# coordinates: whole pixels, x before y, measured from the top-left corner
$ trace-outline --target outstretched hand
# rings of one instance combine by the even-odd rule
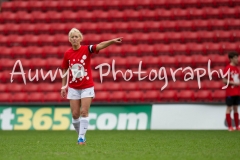
[[[124,37],[120,37],[118,38],[113,39],[111,40],[115,43],[121,43],[123,38]]]

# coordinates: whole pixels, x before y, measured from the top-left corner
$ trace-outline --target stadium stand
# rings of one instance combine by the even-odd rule
[[[50,68],[54,71],[60,67],[64,52],[70,47],[67,34],[70,29],[76,27],[84,33],[84,44],[93,44],[116,37],[124,37],[124,44],[111,46],[92,58],[92,73],[95,83],[96,97],[93,102],[113,103],[118,102],[138,103],[153,102],[183,102],[187,101],[194,102],[219,102],[224,100],[225,92],[221,89],[224,85],[217,75],[213,73],[213,81],[209,80],[208,74],[202,78],[200,91],[196,78],[188,82],[184,82],[185,73],[177,72],[175,76],[177,81],[173,83],[170,68],[174,70],[180,67],[207,68],[208,60],[211,60],[211,69],[223,69],[228,62],[226,53],[233,50],[240,51],[240,2],[232,0],[176,0],[172,1],[164,0],[143,0],[139,1],[117,0],[82,1],[76,4],[74,0],[68,1],[13,0],[2,2],[0,17],[0,43],[1,59],[0,67],[1,93],[0,102],[38,102],[43,103],[54,102],[61,103],[67,101],[60,98],[61,77],[58,73],[54,82],[49,77],[44,81],[38,71],[39,80],[29,81],[29,76],[33,77],[38,69],[43,69],[45,74]],[[142,70],[146,72],[143,76],[152,73],[144,80],[138,82],[138,76],[134,74],[130,81],[125,81],[121,73],[116,74],[116,80],[114,80],[112,69],[112,63],[115,59],[115,69],[120,70],[124,73],[129,69],[137,72],[139,63],[142,60]],[[10,81],[12,69],[17,60],[21,60],[28,85],[23,85],[23,76],[14,74],[14,82]],[[160,67],[165,67],[169,82],[167,87],[161,91],[165,81],[158,78],[154,81],[148,80],[155,77],[152,68],[158,73]],[[102,63],[108,63],[111,67],[109,75],[103,78],[103,83],[100,82],[99,71],[94,68]],[[21,71],[18,66],[15,71]],[[33,73],[28,74],[29,68]],[[107,68],[102,69],[106,72]]]

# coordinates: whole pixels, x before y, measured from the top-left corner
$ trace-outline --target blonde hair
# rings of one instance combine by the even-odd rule
[[[71,34],[75,32],[78,34],[79,34],[79,35],[82,39],[83,41],[83,34],[76,28],[72,28],[69,32],[68,36],[70,41]]]

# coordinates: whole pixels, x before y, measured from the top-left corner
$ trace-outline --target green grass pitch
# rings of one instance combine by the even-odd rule
[[[87,131],[87,145],[83,146],[76,145],[77,137],[75,131],[0,131],[0,159],[5,160],[50,160],[54,159],[59,160],[63,159],[70,160],[78,159],[95,160],[153,160],[157,159],[168,160],[176,159],[189,160],[227,160],[225,159],[238,160],[240,157],[240,132],[238,131],[231,132],[225,131]]]

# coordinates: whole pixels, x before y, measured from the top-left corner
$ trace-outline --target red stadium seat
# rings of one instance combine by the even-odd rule
[[[178,97],[179,101],[194,101],[195,100],[194,93],[193,91],[189,90],[182,90],[178,93]]]
[[[10,86],[5,85],[7,84],[1,83],[0,86],[0,92],[2,92],[4,93],[8,92],[8,87]],[[1,73],[0,75],[1,77]]]
[[[158,10],[143,9],[141,9],[140,12],[140,19],[143,20],[149,20],[147,21],[152,20],[157,20],[159,18],[157,14],[157,12]]]
[[[18,12],[17,12],[15,20],[17,23],[21,22],[22,23],[26,23],[31,21],[32,17],[33,16],[25,11],[20,11]]]
[[[138,85],[139,90],[146,91],[147,90],[151,90],[155,89],[154,84],[153,82],[142,81],[137,83]]]
[[[215,65],[225,65],[230,62],[229,61],[229,60],[227,56],[225,55],[214,55],[216,54],[213,55],[210,57],[211,61],[212,64]]]
[[[178,57],[178,61],[180,66],[186,66],[195,67],[195,62],[196,64],[194,57],[192,56],[183,55],[179,55]]]
[[[210,43],[205,43],[203,44],[205,49],[206,49],[206,52],[210,54],[216,53],[220,54],[218,53],[222,54],[221,44],[217,43],[216,43],[208,42]]]
[[[18,92],[23,92],[23,88],[24,84],[12,83],[7,83],[9,84],[5,84],[7,85],[7,89],[8,91],[13,93]]]
[[[61,87],[61,85],[62,84],[58,83],[53,82],[55,83],[49,83],[46,82],[37,84],[38,86],[38,91],[43,92],[55,92],[60,91]]]
[[[170,31],[179,31],[179,27],[177,22],[176,24],[176,21],[166,20],[167,21],[163,21],[163,29],[165,32]]]
[[[223,18],[223,13],[221,9],[217,8],[211,8],[213,7],[209,8],[211,7],[205,7],[204,9],[207,17],[208,19],[212,18],[210,19],[214,18],[221,19]]]
[[[158,20],[173,20],[174,19],[174,15],[173,10],[159,9],[155,11],[157,21]]]
[[[139,54],[139,50],[141,50],[141,46],[142,46],[144,45],[139,46],[133,45],[122,45],[124,46],[120,46],[122,47],[121,54],[123,56],[134,55],[138,55]]]
[[[164,90],[160,92],[160,96],[161,100],[166,101],[171,101],[172,102],[177,101],[177,97],[178,99],[177,95],[177,91],[175,90]]]
[[[224,102],[226,97],[226,91],[221,89],[222,90],[215,90],[212,94],[213,101],[219,101]]]
[[[161,64],[164,66],[178,66],[179,63],[178,60],[177,56],[161,56],[160,61],[161,59]]]
[[[144,101],[151,102],[159,102],[161,100],[160,95],[160,91],[153,90],[150,90],[146,91],[143,95]]]
[[[4,58],[3,60],[3,58],[0,60],[1,64],[1,68],[8,69],[13,69],[13,67],[16,61],[16,59],[12,59]]]
[[[176,19],[190,19],[190,13],[188,9],[186,9],[174,8],[173,10],[172,8],[173,14],[173,18]]]
[[[11,104],[13,96],[11,93],[5,93],[1,95],[0,98],[0,102],[3,103],[9,103],[10,102]]]
[[[41,53],[42,58],[51,57],[55,56],[56,58],[58,55],[58,49],[59,51],[58,47],[50,46],[43,46],[45,47],[40,47],[38,48],[42,48],[42,53],[41,51],[42,55]]]
[[[141,16],[139,11],[136,11],[131,9],[127,9],[123,11],[123,16],[125,21],[130,21],[137,20],[135,21],[140,20]]]
[[[105,91],[106,89],[106,87],[102,84],[104,83],[100,83],[96,82],[95,84],[94,82],[94,90],[99,91],[97,92]],[[107,84],[108,84],[108,83],[107,82]],[[107,85],[106,84],[106,86],[107,86]],[[108,91],[109,90],[107,90],[107,91]]]
[[[194,21],[184,20],[178,20],[180,21],[176,21],[176,27],[177,29],[175,30],[180,31],[188,31],[192,30],[192,31],[196,30],[196,27]]]
[[[206,19],[207,18],[207,14],[205,10],[204,9],[194,8],[188,8],[187,11],[188,9],[191,19]]]
[[[207,89],[207,85],[206,85],[205,81],[201,81],[200,84],[201,85],[200,87],[197,80],[190,80],[192,81],[187,81],[185,82],[189,84],[188,85],[189,89],[193,90],[206,89]]]
[[[43,96],[44,102],[56,102],[54,103],[59,102],[64,101],[64,100],[61,96],[59,92],[49,92],[45,94],[44,93],[44,98]]]
[[[179,54],[189,54],[190,52],[190,51],[186,45],[185,44],[173,43],[170,45],[172,52],[172,54],[176,55]]]
[[[115,66],[126,67],[127,67],[127,63],[125,58],[121,57],[115,57],[115,56],[111,58],[112,63],[111,64],[113,63],[113,60],[115,60]],[[116,67],[115,68],[116,70]]]
[[[24,47],[16,46],[18,47],[12,47],[11,54],[10,52],[11,56],[12,57],[14,58],[19,57],[24,57],[25,59],[26,55],[26,50],[28,50]]]
[[[170,45],[161,44],[157,46],[156,45],[156,49],[155,47],[157,53],[160,54],[167,54],[165,55],[173,54],[173,50],[171,49]]]
[[[143,98],[144,93],[141,91],[130,91],[128,92],[126,98],[127,96],[127,101],[130,102],[143,102],[144,99]]]
[[[109,101],[110,93],[107,91],[99,91],[95,93],[95,98],[93,99],[94,103],[95,101],[98,102],[108,102]]]
[[[127,93],[124,91],[115,91],[111,93],[110,96],[110,102],[126,102],[126,98],[127,94],[126,96]]]
[[[232,18],[230,17],[235,18],[239,18],[240,13],[239,6],[235,6],[234,8],[230,7],[222,7],[220,8],[222,11],[224,15],[224,18]]]
[[[219,53],[227,53],[231,51],[239,51],[240,47],[240,44],[238,43],[234,43],[224,42],[220,44],[220,46],[221,52]]]
[[[27,83],[26,85],[22,84],[23,86],[23,91],[28,93],[31,92],[38,92],[39,90],[38,91],[39,87],[39,84],[37,83]]]
[[[215,31],[214,33],[216,37],[216,39],[218,42],[221,41],[228,41],[233,42],[235,37],[233,37],[237,35],[233,33],[237,33],[236,32],[230,31],[231,32],[227,31]]]
[[[213,81],[204,81],[202,82],[207,84],[205,84],[207,87],[207,89],[216,90],[222,89],[222,87],[223,87],[227,84],[225,84],[221,81],[217,81],[211,80]]]
[[[45,94],[44,93],[38,92],[31,92],[31,93],[27,98],[29,103],[30,102],[45,102],[45,98],[44,100]]]
[[[59,58],[48,58],[44,61],[46,61],[46,65],[44,66],[49,67],[53,69],[56,69],[60,67],[61,67],[62,63],[63,60]]]
[[[37,34],[47,34],[51,33],[51,26],[52,26],[56,23],[51,24],[41,23],[36,23],[34,26],[34,33]],[[55,29],[58,30],[58,28],[59,27],[55,26]]]
[[[227,30],[229,27],[229,25],[226,20],[216,19],[212,19],[209,21],[211,24],[211,30]],[[240,24],[239,22],[238,24]]]
[[[112,59],[103,57],[95,57],[94,59],[93,57],[91,64],[94,68],[99,65],[106,63],[110,65],[110,67],[112,63]]]
[[[31,60],[30,58],[31,66],[34,68],[43,69],[47,68],[45,69],[48,69],[48,64],[46,60],[41,58],[32,58]]]
[[[211,60],[211,57],[202,55],[197,55],[195,56],[194,57],[194,62],[195,62],[197,66],[206,66],[207,65],[209,60]]]
[[[144,28],[146,32],[156,32],[163,31],[164,30],[163,26],[163,22],[159,21],[161,22],[157,21],[148,21],[150,22],[145,22],[144,24]]]
[[[8,23],[4,25],[0,25],[2,26],[3,33],[6,34],[19,34],[20,26],[21,25],[15,25],[15,23]]]
[[[179,43],[183,42],[182,39],[182,33],[176,32],[169,32],[165,34],[165,39],[163,40],[167,43],[171,42],[172,43]]]
[[[85,16],[81,16],[77,17],[76,21],[79,22],[83,22],[81,21],[87,22],[91,22],[96,21],[96,17],[93,16],[95,16],[93,12],[86,11],[82,10],[78,10],[76,13],[78,14],[76,15],[83,15]],[[86,2],[88,3],[87,0]],[[75,5],[77,5],[76,3]]]
[[[211,91],[207,90],[200,90],[196,92],[195,95],[196,101],[201,101],[210,102],[212,99],[212,95]]]
[[[0,47],[2,57],[5,58],[6,58],[11,56],[12,49],[10,47],[6,47],[2,46],[3,47]]]
[[[206,41],[211,42],[216,42],[217,41],[216,34],[214,32],[210,31],[199,31],[201,32],[197,32],[198,36],[199,42],[208,42]]]
[[[110,21],[118,21],[122,23],[123,23],[124,20],[125,22],[125,17],[124,19],[125,13],[124,12],[117,10],[110,10],[109,13],[109,17],[108,17]],[[113,2],[112,0],[111,3]]]
[[[176,90],[185,90],[189,89],[189,85],[188,82],[180,81],[174,81],[176,82],[170,81],[172,82],[169,82],[168,86],[169,84],[169,88]]]
[[[12,96],[12,102],[28,102],[29,93],[28,95],[28,93],[20,92],[22,93],[17,92],[19,93],[14,93]]]
[[[121,84],[117,82],[108,82],[101,84],[104,85],[105,89],[105,90],[110,91],[121,91],[122,89]]]
[[[28,35],[21,36],[19,37],[23,39],[19,40],[23,46],[27,46],[40,44],[38,42],[40,37],[36,35],[32,35],[26,34]]]
[[[151,56],[144,56],[141,58],[142,62],[142,67],[149,66],[147,67],[152,66],[160,66],[161,64],[161,57]]]
[[[205,20],[194,20],[193,22],[193,26],[192,30],[212,30],[212,25],[211,21]]]
[[[136,46],[137,54],[138,56],[151,55],[156,55],[154,56],[158,55],[158,52],[160,49],[159,45],[151,45],[144,44]]]
[[[142,61],[143,60],[142,57],[132,56],[128,56],[127,59],[126,58],[128,68],[138,67],[141,60]]]
[[[198,53],[203,54],[207,54],[207,50],[203,44],[195,43],[188,43],[186,44],[187,46],[188,51],[189,49],[189,53],[193,54]]]
[[[39,11],[34,11],[31,13],[32,17],[31,22],[35,22],[34,23],[38,22],[43,23],[43,22],[47,22],[48,15],[46,13]]]
[[[10,82],[11,75],[9,74],[13,71],[8,70],[10,71],[4,71],[0,72],[0,79],[2,83]]]
[[[135,82],[124,82],[126,81],[120,83],[121,85],[122,90],[126,91],[137,90],[138,90],[138,84]]]
[[[31,58],[36,57],[40,57],[44,58],[45,55],[43,53],[43,48],[42,47],[34,46],[30,46],[26,48],[26,58],[28,58],[33,57]]]

